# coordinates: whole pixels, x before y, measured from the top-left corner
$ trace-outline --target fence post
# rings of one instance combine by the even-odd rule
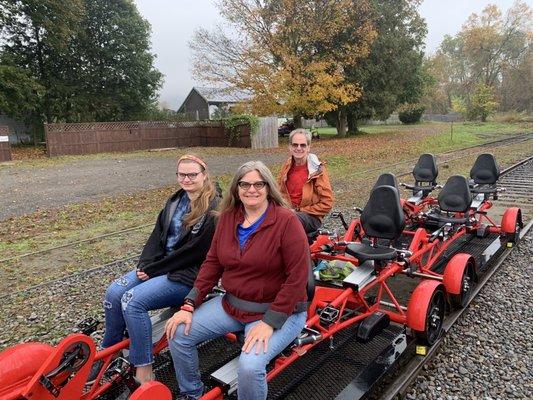
[[[9,138],[9,127],[7,126],[0,126],[0,162],[7,161],[11,161],[12,159]]]

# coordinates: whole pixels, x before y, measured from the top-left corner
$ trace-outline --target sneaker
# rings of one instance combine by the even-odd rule
[[[90,385],[94,383],[104,363],[104,361],[103,360],[99,360],[94,362],[92,366],[89,374],[87,380],[86,385]]]

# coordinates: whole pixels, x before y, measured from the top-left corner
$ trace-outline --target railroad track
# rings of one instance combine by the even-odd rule
[[[525,206],[526,210],[532,208],[533,200],[531,196],[533,192],[533,155],[503,170],[500,177],[500,186],[507,189],[501,196],[501,201],[508,205],[521,205]],[[26,288],[25,289],[4,294],[0,296],[0,300],[41,289],[56,283],[63,281],[67,281],[75,277],[82,277],[100,270],[114,268],[125,263],[135,263],[140,254],[136,255],[111,262],[107,264],[82,271],[54,280],[46,282]],[[117,232],[121,233],[142,227],[148,226],[143,224],[142,226],[130,228],[124,231]],[[533,135],[528,134],[520,135],[522,140],[527,136],[529,140]],[[509,143],[509,140],[501,140],[496,143]],[[485,146],[486,144],[474,146],[466,148],[469,149],[475,147]],[[107,237],[115,233],[103,235]],[[69,244],[63,246],[58,246],[58,248],[68,246]],[[38,254],[39,252],[35,252],[31,254]],[[524,215],[531,215],[529,212]],[[43,252],[49,251],[46,248]]]
[[[530,189],[522,190],[523,186],[528,184],[528,179],[521,179],[521,175],[531,176],[533,165],[532,156],[520,162],[503,171],[501,182],[505,182],[509,182],[516,186],[509,187],[505,195],[513,196],[511,201],[514,201],[513,205],[521,205],[526,203],[531,200]],[[47,286],[57,283],[61,281],[66,285],[72,285],[71,279],[76,276],[80,277],[102,270],[107,269],[116,271],[120,267],[128,266],[135,263],[137,256],[134,256],[85,271],[63,278],[26,289],[25,290],[0,297],[7,303],[11,302],[6,297],[25,293],[31,291],[42,293],[41,299],[46,301]],[[418,370],[414,367],[402,367],[401,373],[404,377],[403,382],[398,378],[382,394],[383,396],[387,393],[391,394],[393,398],[405,391],[411,381],[416,377],[418,372],[438,350],[442,343],[441,341],[438,345],[429,349],[429,355],[420,359],[425,364],[419,364]],[[325,399],[334,398],[338,393],[329,397],[326,391],[319,392],[313,380],[308,383],[302,383],[303,391],[297,396],[282,389],[276,389],[272,386],[273,391],[272,394],[278,393],[272,398],[287,398],[312,400],[313,399]],[[360,359],[348,356],[340,356],[335,352],[330,352],[329,343],[324,343],[324,349],[321,349],[320,358],[316,368],[326,368],[326,362],[333,362],[327,365],[335,365],[334,361],[351,362],[357,363]],[[351,349],[357,350],[364,349],[363,345],[357,346],[356,340],[352,340],[352,332],[346,331],[343,336],[340,334],[336,336],[335,342],[330,345],[343,349],[342,346],[346,346]],[[168,354],[163,355],[162,362],[157,369],[158,379],[162,376],[172,379],[173,374],[170,368],[169,370],[170,361]],[[332,369],[329,372],[329,382],[336,385],[341,383],[338,377],[338,370]],[[302,374],[294,377],[301,382],[305,380],[305,376]],[[446,321],[446,331],[450,330],[448,324],[452,324],[452,318]],[[407,373],[408,368],[412,368],[411,374],[404,375],[402,374]],[[328,352],[337,354],[328,358]],[[219,355],[222,350],[214,352],[215,356]],[[504,250],[502,257],[511,250]],[[526,194],[519,196],[517,190]],[[457,319],[462,314],[458,313],[454,318]],[[321,378],[324,374],[319,372],[317,375]],[[530,228],[530,223],[524,231]],[[311,373],[314,367],[308,369]],[[492,267],[496,272],[497,266]],[[109,399],[116,399],[110,395]],[[505,199],[502,195],[501,200]],[[478,288],[482,287],[481,283]],[[341,386],[338,390],[342,390]],[[501,186],[506,186],[502,183]]]
[[[507,138],[496,140],[436,154],[439,160],[438,166],[463,158],[469,157],[478,152],[469,150],[482,149],[491,149],[509,146],[515,144],[529,141],[533,138],[533,134],[529,133],[524,133]],[[0,264],[10,261],[46,253],[63,248],[74,246],[84,243],[88,243],[107,238],[120,235],[151,226],[154,224],[151,223],[130,227],[126,229],[115,231],[85,239],[67,243],[60,245],[8,257],[0,260]],[[416,161],[416,159],[410,159],[372,169],[357,172],[353,176],[366,175],[372,172],[390,170],[396,167],[402,166],[411,167]],[[395,177],[399,178],[410,175],[411,171],[397,173]]]
[[[363,344],[355,340],[356,329],[347,329],[336,334],[333,341],[320,343],[313,351],[312,357],[302,357],[269,383],[269,399],[314,400],[323,399],[350,400],[370,397],[389,400],[403,398],[412,383],[426,365],[432,361],[444,344],[446,336],[454,324],[468,308],[467,304],[465,308],[448,314],[444,323],[442,337],[432,346],[426,349],[427,355],[415,355],[416,343],[413,339],[408,341],[407,348],[397,360],[391,362],[391,369],[386,372],[382,370],[376,371],[380,366],[391,340],[402,335],[402,328],[392,326],[368,343]],[[522,179],[521,176],[530,176],[533,172],[533,156],[528,158],[502,171],[501,182],[509,182],[514,184],[505,193],[516,205],[521,206],[531,200],[531,179]],[[483,240],[499,248],[487,264],[483,266],[483,274],[468,304],[475,298],[511,252],[513,248],[502,248],[499,244],[499,237],[495,236]],[[200,365],[206,368],[201,372],[206,380],[209,375],[208,367],[213,365],[222,353],[231,356],[238,354],[239,348],[226,348],[221,341],[215,341],[201,352],[201,360]],[[176,394],[178,389],[175,381],[170,358],[167,353],[161,354],[155,369],[158,379],[166,384]],[[460,249],[480,257],[487,248],[474,240]],[[367,387],[365,379],[371,374],[385,374]],[[525,236],[533,224],[531,220],[522,231],[521,236]],[[110,393],[103,398],[109,400],[115,399],[114,394]],[[210,351],[210,345],[216,347],[217,351]],[[382,358],[378,363],[372,360]]]

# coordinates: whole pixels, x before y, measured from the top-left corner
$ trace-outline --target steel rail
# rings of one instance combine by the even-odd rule
[[[387,390],[380,395],[380,399],[389,400],[397,399],[398,397],[403,398],[410,386],[414,381],[423,367],[433,360],[438,353],[444,342],[446,336],[457,320],[467,311],[470,304],[494,274],[498,271],[500,267],[512,251],[514,247],[504,249],[499,257],[495,260],[493,265],[484,273],[482,278],[475,288],[465,307],[459,310],[454,311],[448,315],[443,324],[443,333],[436,343],[431,346],[425,356],[415,355],[402,370],[401,374],[389,385]],[[532,219],[521,232],[519,237],[522,239],[526,235],[533,225]],[[525,162],[521,162],[514,166],[513,169],[517,166]]]
[[[463,151],[471,149],[490,146],[490,145],[505,142],[504,144],[495,147],[495,148],[504,147],[510,145],[527,141],[532,139],[531,133],[524,133],[510,138],[498,139],[498,140],[486,142],[457,149],[445,151],[445,152],[435,154],[435,156],[440,156],[457,153]],[[419,158],[401,161],[399,162],[362,171],[351,174],[351,176],[363,175],[372,172],[378,171],[408,163],[415,163]],[[455,158],[442,162],[436,163],[441,166],[443,163],[460,159],[472,155],[472,153],[468,153],[463,156]],[[396,177],[407,176],[412,172],[410,171],[396,175]]]
[[[91,242],[99,239],[117,235],[135,230],[146,227],[153,226],[153,223],[136,226],[125,229],[104,234],[89,238],[67,243],[62,245],[55,246],[40,250],[28,253],[13,256],[0,260],[0,264],[1,263],[13,260],[43,253],[48,252],[62,248],[68,247],[83,243]]]

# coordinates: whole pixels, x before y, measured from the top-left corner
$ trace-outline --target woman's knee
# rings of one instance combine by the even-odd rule
[[[127,275],[125,275],[114,280],[107,288],[105,296],[105,300],[112,302],[116,302],[120,303],[122,297],[126,291],[130,288],[133,283]]]
[[[124,312],[125,317],[132,315],[137,315],[140,313],[148,313],[149,310],[145,304],[142,298],[140,298],[138,293],[133,289],[131,289],[124,292],[120,300],[122,308],[123,314]]]
[[[266,366],[268,362],[265,356],[261,354],[257,355],[255,353],[255,348],[249,353],[241,353],[241,356],[239,358],[238,369],[239,379],[250,377],[264,377],[266,373]]]
[[[185,335],[184,331],[185,325],[182,324],[177,327],[174,336],[169,342],[170,347],[178,348],[183,349],[192,347],[197,345],[196,341],[192,335]]]

